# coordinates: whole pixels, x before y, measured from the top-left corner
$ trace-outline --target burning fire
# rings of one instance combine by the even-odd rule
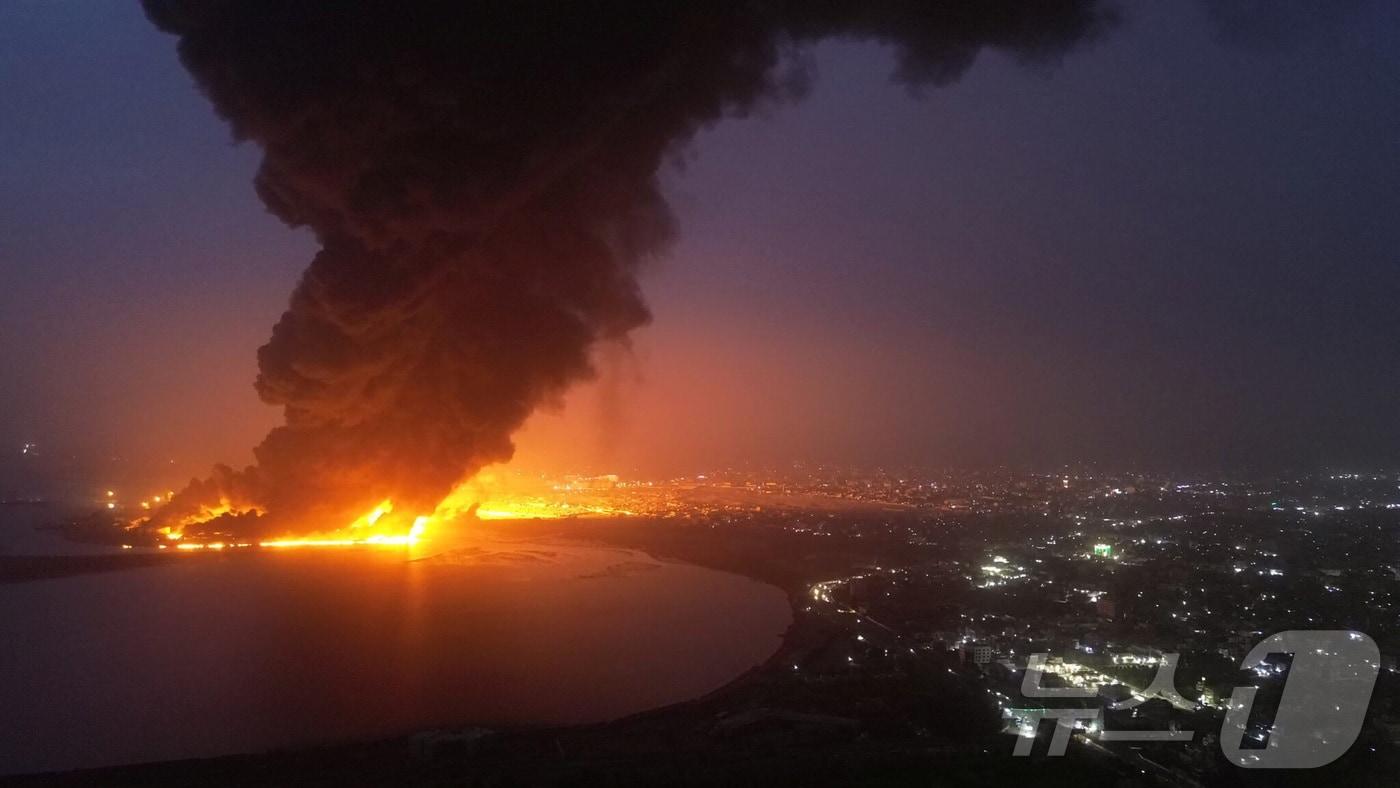
[[[470,513],[480,520],[546,519],[594,515],[618,515],[626,512],[605,506],[570,503],[550,494],[559,490],[538,485],[536,489],[522,489],[520,485],[513,485],[499,475],[490,471],[483,471],[472,478],[459,484],[438,504],[432,517],[433,521],[449,521]]]
[[[269,548],[326,547],[341,547],[361,545],[396,546],[411,546],[417,544],[426,532],[431,518],[427,516],[416,516],[406,532],[395,533],[390,526],[386,526],[387,533],[377,527],[394,509],[392,501],[386,499],[343,529],[325,534],[314,534],[302,537],[292,537],[259,541],[259,546]]]
[[[275,549],[352,547],[356,546],[409,547],[417,545],[434,532],[441,532],[466,517],[480,520],[553,519],[567,517],[629,514],[606,506],[570,503],[548,493],[561,490],[540,485],[533,493],[516,489],[498,474],[482,472],[458,485],[427,515],[396,512],[393,500],[385,499],[347,525],[336,529],[284,536],[250,542],[217,540],[218,534],[200,534],[200,527],[226,515],[264,514],[259,507],[238,507],[225,498],[216,507],[206,507],[172,525],[160,527],[157,532],[177,549],[187,551],[258,547]],[[161,503],[161,495],[141,503],[143,509],[150,509],[152,502]],[[138,527],[144,520],[127,527]]]

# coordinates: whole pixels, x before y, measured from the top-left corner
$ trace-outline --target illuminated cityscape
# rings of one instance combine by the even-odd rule
[[[1351,0],[1124,2],[1117,0],[609,0],[589,3],[462,0],[139,0],[127,3],[0,1],[0,719],[0,787],[520,786],[1183,788],[1388,788],[1400,781],[1400,105],[1400,4]]]

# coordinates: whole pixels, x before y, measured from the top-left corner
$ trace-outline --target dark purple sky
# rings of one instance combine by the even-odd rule
[[[666,179],[682,230],[679,245],[645,280],[657,320],[639,335],[633,360],[606,359],[604,380],[528,427],[520,459],[544,467],[689,471],[720,463],[799,460],[1044,464],[1095,459],[1157,468],[1396,463],[1400,454],[1400,7],[1375,1],[1317,15],[1214,15],[1196,3],[1129,4],[1121,28],[1052,69],[985,55],[958,84],[916,97],[890,81],[890,56],[876,46],[830,42],[812,52],[818,77],[807,102],[706,131]],[[16,476],[22,443],[37,442],[46,465],[96,468],[78,477],[165,474],[175,483],[220,460],[239,463],[278,415],[255,399],[255,357],[315,245],[266,214],[250,187],[258,151],[234,145],[175,58],[173,39],[154,31],[136,4],[16,2],[0,4],[0,475]]]

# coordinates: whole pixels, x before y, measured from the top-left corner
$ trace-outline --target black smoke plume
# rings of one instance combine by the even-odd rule
[[[1035,61],[1051,60],[1103,30],[1113,15],[1093,0],[508,0],[145,0],[146,13],[160,28],[178,36],[180,58],[238,139],[254,141],[264,152],[255,187],[270,211],[290,225],[310,227],[321,245],[259,357],[257,391],[265,402],[283,407],[286,420],[255,449],[256,466],[194,482],[148,524],[158,527],[229,500],[237,509],[255,505],[267,515],[236,519],[238,530],[315,530],[345,523],[387,497],[397,502],[396,514],[428,512],[454,483],[485,465],[511,458],[513,434],[534,409],[592,374],[590,351],[601,341],[620,340],[650,319],[636,280],[640,266],[664,249],[675,225],[657,185],[657,169],[707,123],[800,95],[804,75],[794,54],[808,43],[835,36],[886,42],[897,50],[897,78],[913,84],[943,84],[957,79],[985,47]],[[227,518],[209,530],[235,528]]]

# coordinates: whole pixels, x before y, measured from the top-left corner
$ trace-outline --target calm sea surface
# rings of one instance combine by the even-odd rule
[[[170,565],[0,586],[0,774],[226,754],[390,735],[446,725],[599,721],[702,695],[770,656],[791,618],[785,596],[778,589],[730,574],[659,561],[637,552],[559,541],[461,542],[445,552],[337,551],[201,555]],[[0,552],[39,555],[69,549],[28,532],[34,515],[0,511]]]

